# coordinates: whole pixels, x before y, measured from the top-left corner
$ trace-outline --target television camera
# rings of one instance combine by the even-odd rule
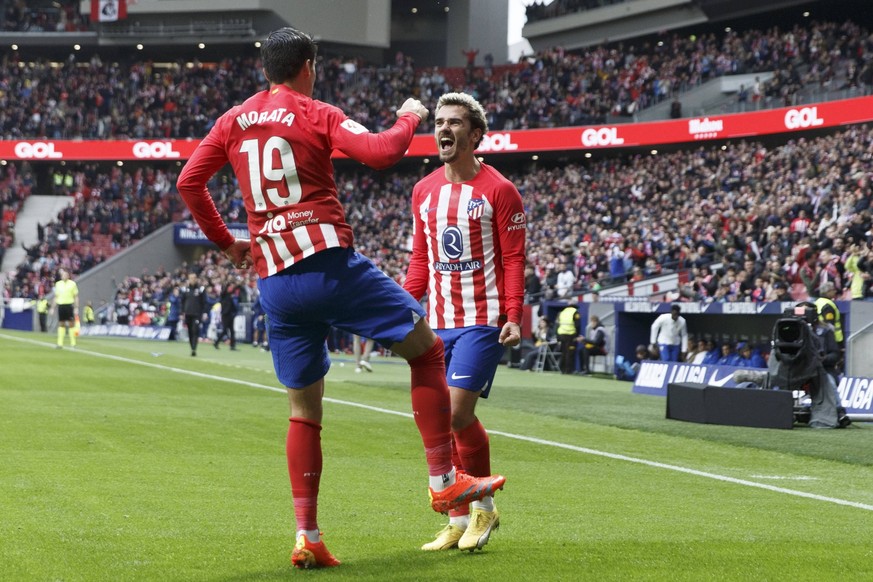
[[[772,330],[771,354],[768,366],[768,383],[771,388],[792,391],[799,395],[795,404],[795,421],[807,423],[812,428],[834,428],[848,426],[850,421],[841,406],[834,377],[825,370],[823,360],[826,355],[826,344],[816,332],[818,313],[814,303],[802,302],[793,307],[786,309]],[[808,394],[809,404],[804,403]]]
[[[740,383],[746,383],[767,389],[791,390],[795,395],[794,417],[795,422],[808,424],[812,428],[835,428],[848,426],[851,422],[841,405],[834,377],[826,371],[823,363],[827,343],[815,332],[820,324],[815,304],[803,302],[791,308],[786,309],[772,328],[771,351],[767,371],[743,371],[734,373],[734,380]],[[820,332],[827,333],[827,329],[821,328]]]

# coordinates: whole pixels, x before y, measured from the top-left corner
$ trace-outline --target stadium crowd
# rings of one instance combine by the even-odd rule
[[[201,338],[215,340],[220,326],[220,312],[222,293],[231,292],[235,303],[252,303],[257,299],[256,275],[252,273],[243,273],[232,266],[218,250],[209,250],[192,263],[184,263],[171,271],[160,269],[153,273],[144,273],[139,276],[128,276],[119,284],[113,303],[105,310],[101,310],[103,322],[113,322],[141,326],[179,326],[182,308],[180,292],[186,285],[190,274],[196,275],[196,280],[206,289],[205,311],[209,316],[208,325],[201,326]]]
[[[861,299],[873,296],[873,245],[870,181],[873,177],[873,130],[865,124],[815,138],[799,138],[772,149],[754,141],[655,155],[609,157],[596,161],[555,166],[542,164],[506,172],[523,196],[528,216],[528,300],[569,297],[670,272],[682,273],[684,283],[675,301],[761,301],[819,296],[821,283],[832,282],[841,297]],[[43,239],[6,288],[10,296],[30,296],[48,288],[59,265],[80,272],[91,260],[85,246],[73,244],[102,232],[112,233],[119,248],[170,221],[188,219],[176,199],[173,173],[142,170],[128,174],[115,170],[117,176],[97,173],[94,178],[104,189],[79,195],[78,203],[44,227]],[[408,209],[409,192],[423,170],[375,172],[339,169],[337,180],[349,220],[358,230],[357,247],[387,273],[401,281],[405,269],[411,231]],[[246,221],[233,177],[223,173],[211,185],[221,211],[229,222]]]
[[[22,0],[8,0],[3,3],[2,22],[0,22],[0,30],[8,32],[72,32],[88,30],[89,26],[88,19],[79,12],[81,3],[77,0],[60,0],[29,2]]]
[[[776,298],[784,285],[795,298],[817,293],[820,282],[830,280],[857,299],[869,295],[871,132],[866,125],[769,149],[753,141],[655,156],[619,157],[558,167],[543,165],[507,173],[523,194],[530,219],[528,292],[531,300],[595,291],[604,285],[638,281],[669,270],[692,273],[678,300],[728,300]],[[398,99],[412,93],[429,103],[449,88],[470,91],[487,105],[491,130],[583,123],[634,103],[644,104],[715,76],[753,70],[781,70],[770,89],[757,88],[753,100],[777,88],[773,98],[790,99],[790,88],[808,83],[869,83],[873,39],[863,27],[849,23],[812,23],[809,27],[683,38],[672,35],[657,46],[600,46],[574,54],[554,48],[506,69],[477,69],[471,79],[447,80],[448,69],[416,70],[413,61],[399,53],[393,66],[375,67],[338,58],[323,60],[316,96],[338,105],[376,132],[390,125]],[[158,67],[155,63],[66,62],[59,71],[44,62],[25,63],[16,52],[0,72],[0,132],[6,138],[200,137],[208,131],[217,114],[265,84],[254,59],[231,59],[212,65]],[[170,221],[187,219],[175,190],[176,170],[162,168],[127,170],[83,164],[52,175],[54,192],[76,195],[76,204],[40,229],[39,240],[4,291],[7,296],[34,296],[49,287],[61,265],[77,274]],[[391,276],[403,277],[409,240],[408,195],[419,173],[348,171],[339,169],[340,196],[359,232],[357,245]],[[4,217],[0,236],[6,247],[14,240],[14,213],[36,184],[26,165],[9,164],[0,171],[0,195]],[[222,172],[210,186],[228,222],[245,222],[245,212],[232,175]]]
[[[95,164],[83,164],[77,167],[58,168],[52,176],[54,193],[73,197],[75,203],[44,224],[38,224],[37,243],[26,248],[26,259],[6,283],[5,296],[10,297],[35,297],[50,290],[60,268],[65,268],[75,275],[85,271],[170,222],[182,220],[184,207],[175,188],[177,170],[146,167],[125,171],[116,166],[99,166]],[[209,184],[223,215],[231,222],[246,222],[246,216],[239,193],[229,174],[223,174]],[[27,172],[28,181],[14,180],[1,190],[4,198],[22,200],[33,187],[33,175]],[[7,173],[18,176],[15,164],[7,164]]]
[[[34,179],[28,165],[20,167],[14,164],[0,165],[0,265],[7,250],[15,241],[15,227],[18,214],[25,200],[29,196],[34,185]]]
[[[476,67],[466,75],[462,69],[416,68],[413,60],[399,52],[392,64],[376,66],[353,58],[322,58],[315,96],[343,108],[350,116],[376,132],[389,127],[400,99],[413,94],[431,107],[444,92],[458,89],[474,95],[486,106],[491,127],[496,130],[580,125],[605,122],[611,115],[630,115],[716,77],[731,74],[775,71],[774,79],[751,86],[743,97],[760,107],[792,104],[798,91],[809,86],[833,88],[869,86],[873,80],[869,59],[873,52],[873,39],[866,28],[852,23],[817,22],[804,27],[728,32],[686,37],[666,33],[658,43],[601,45],[574,52],[555,47],[521,59],[518,64]],[[74,55],[62,63],[28,59],[19,50],[5,55],[0,77],[0,138],[5,139],[132,139],[197,138],[206,134],[219,114],[266,85],[255,57],[229,58],[217,63],[186,62],[108,61],[96,56],[84,62]],[[432,132],[431,123],[422,123],[419,132]]]
[[[612,5],[621,4],[630,0],[556,0],[548,4],[540,1],[529,3],[525,8],[527,23],[531,23],[544,20],[555,18]]]

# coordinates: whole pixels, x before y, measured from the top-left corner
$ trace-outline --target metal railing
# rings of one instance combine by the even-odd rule
[[[124,21],[111,24],[104,24],[101,30],[101,36],[111,37],[144,36],[160,37],[164,36],[168,37],[189,36],[199,37],[204,35],[237,36],[241,37],[252,36],[256,34],[252,18],[239,17],[241,18],[211,19],[191,19],[187,22],[179,22],[175,20],[170,23],[164,21],[143,23],[138,21]]]
[[[853,332],[846,340],[846,369],[850,376],[869,378],[873,376],[873,360],[869,357],[873,350],[873,321],[858,330]]]

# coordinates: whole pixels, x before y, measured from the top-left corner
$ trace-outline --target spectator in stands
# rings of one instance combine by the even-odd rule
[[[865,291],[870,285],[871,273],[873,273],[873,269],[871,269],[871,253],[869,247],[865,244],[854,243],[850,246],[845,265],[845,269],[849,279],[850,295],[852,300],[863,300],[866,295]]]
[[[136,326],[150,326],[152,323],[152,319],[147,309],[145,309],[141,306],[137,306],[134,311],[134,316],[131,322],[131,325]]]
[[[534,303],[538,303],[542,298],[542,283],[540,279],[536,274],[534,268],[528,265],[525,269],[525,303],[529,304]]]
[[[573,265],[568,263],[561,272],[558,273],[556,286],[557,297],[561,299],[569,297],[572,294],[576,279],[576,276],[573,269]]]

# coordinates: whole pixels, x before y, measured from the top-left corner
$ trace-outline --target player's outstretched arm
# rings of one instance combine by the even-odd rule
[[[385,169],[393,165],[403,158],[412,140],[415,131],[423,119],[427,117],[428,111],[419,100],[410,98],[397,110],[398,118],[392,127],[377,134],[371,133],[364,127],[348,118],[337,109],[341,117],[335,119],[336,124],[332,130],[331,136],[332,146],[351,158],[378,170]]]

